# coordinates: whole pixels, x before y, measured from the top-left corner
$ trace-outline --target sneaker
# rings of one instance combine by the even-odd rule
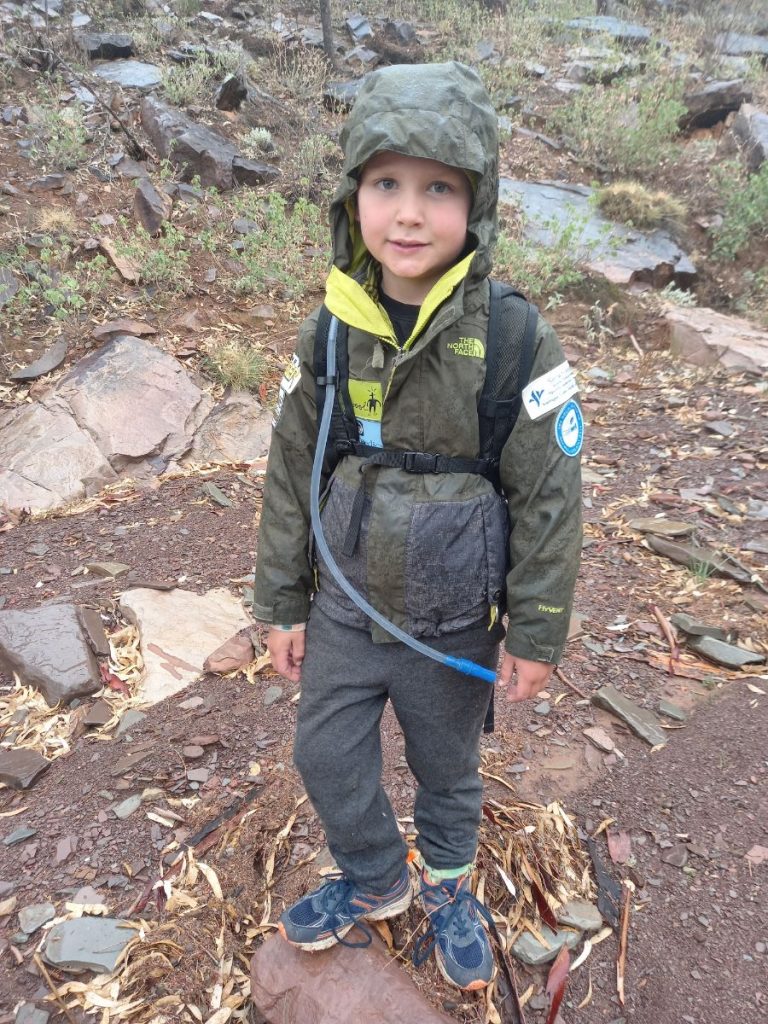
[[[412,889],[407,865],[404,865],[400,878],[384,894],[375,894],[362,889],[342,875],[332,877],[316,890],[301,899],[282,914],[278,922],[278,929],[285,939],[293,945],[308,951],[324,950],[338,942],[350,946],[368,946],[371,942],[371,932],[360,922],[382,920],[399,915],[409,907],[412,897]],[[343,937],[358,923],[366,938],[361,942],[346,942]]]
[[[414,966],[423,964],[434,949],[438,966],[445,980],[463,990],[471,991],[486,988],[494,974],[494,958],[489,938],[483,923],[483,918],[492,925],[492,918],[488,910],[474,897],[469,888],[469,874],[436,883],[431,883],[425,870],[422,870],[420,898],[429,919],[428,931],[417,940],[413,954]]]

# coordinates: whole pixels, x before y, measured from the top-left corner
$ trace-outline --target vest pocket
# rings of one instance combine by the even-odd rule
[[[408,625],[416,635],[438,635],[461,629],[486,617],[489,604],[498,604],[503,593],[506,563],[507,515],[505,502],[495,492],[467,500],[420,503],[414,505],[406,548],[405,608]]]

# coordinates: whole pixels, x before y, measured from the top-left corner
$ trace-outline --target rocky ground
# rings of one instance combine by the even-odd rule
[[[291,157],[319,123],[328,142],[343,115],[322,105],[314,63],[315,10],[258,11],[249,4],[147,5],[141,21],[94,16],[87,30],[122,29],[142,40],[130,52],[95,49],[93,68],[68,57],[68,73],[165,76],[187,45],[247,48],[255,83],[241,110],[212,101],[224,77],[201,79],[198,102],[173,102],[167,76],[161,91],[126,83],[107,94],[113,120],[93,109],[82,161],[51,162],[51,136],[21,112],[42,107],[48,81],[33,38],[46,39],[41,5],[2,5],[13,60],[3,64],[4,252],[24,254],[0,260],[6,381],[0,392],[0,1020],[42,1023],[44,1015],[105,1021],[264,1019],[249,1001],[249,961],[259,951],[253,985],[264,994],[292,985],[293,1021],[306,1021],[326,979],[334,1007],[382,974],[382,960],[336,953],[307,967],[270,942],[274,919],[330,865],[323,833],[303,795],[290,755],[297,688],[273,675],[244,612],[257,542],[270,404],[299,318],[318,301],[325,243],[310,202],[332,183],[335,157],[320,159],[308,194]],[[768,96],[760,61],[762,22],[740,44],[753,54],[722,59],[747,62],[734,88],[736,64],[689,87],[688,122],[674,160],[661,162],[650,177],[692,211],[684,226],[665,234],[629,226],[603,250],[591,244],[581,279],[566,278],[567,260],[538,298],[576,369],[588,428],[584,455],[584,557],[567,655],[548,693],[530,706],[497,705],[496,731],[482,741],[487,792],[477,878],[509,944],[525,1020],[545,1023],[551,1002],[545,990],[550,962],[540,936],[575,944],[560,1021],[753,1023],[765,1018],[766,762],[768,547],[765,369],[768,341],[760,320],[759,289],[749,289],[768,253],[763,235],[733,262],[713,259],[711,228],[728,209],[711,176],[731,152],[755,161],[759,143],[740,151],[735,119],[760,132],[752,110]],[[541,178],[581,188],[569,201],[583,203],[597,180],[614,176],[556,138],[552,112],[571,95],[563,82],[589,87],[607,58],[550,36],[522,86],[523,100],[510,105],[501,167],[529,220],[529,245],[579,248],[592,231],[601,245],[606,227],[599,219],[582,223]],[[512,37],[500,15],[458,53],[449,48],[450,20],[358,20],[347,26],[335,11],[340,59],[350,73],[376,58],[476,60],[497,91],[506,85],[493,52],[504,54]],[[409,967],[417,911],[381,934],[387,970],[410,984],[380,1016],[367,1002],[368,1019],[516,1020],[500,980],[486,999],[450,992],[432,965]],[[117,919],[143,929],[112,977],[56,964],[50,935]],[[385,781],[407,836],[414,789],[394,717],[385,716]],[[585,897],[604,919],[546,931],[552,914],[535,890]],[[193,173],[211,175],[191,185],[160,160],[166,138],[181,133]],[[243,392],[220,358],[239,344],[262,360]],[[241,151],[251,126],[271,125],[276,151]],[[670,282],[691,289],[700,304],[669,306],[657,290]],[[656,35],[708,26],[642,17]],[[279,189],[305,218],[293,225],[268,197]],[[518,252],[516,283],[550,271]],[[578,220],[580,236],[533,218],[543,202],[554,221]],[[236,661],[203,660],[237,633]],[[611,62],[632,57],[634,43],[612,41]],[[53,701],[73,682],[55,710],[26,683],[34,681]],[[131,147],[117,120],[149,151],[148,161]],[[62,53],[74,54],[72,33],[54,34]],[[95,944],[121,947],[136,928]],[[588,837],[615,895],[591,862]],[[193,163],[221,133],[209,163]],[[505,866],[519,896],[513,899],[498,867]],[[511,238],[520,214],[502,215]],[[195,856],[172,863],[186,841]],[[57,80],[57,89],[75,89],[75,78]],[[625,962],[622,1001],[616,962]]]

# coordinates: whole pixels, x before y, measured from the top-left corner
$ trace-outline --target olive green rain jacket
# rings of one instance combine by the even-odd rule
[[[344,176],[331,205],[334,264],[327,281],[326,306],[348,326],[349,389],[364,441],[390,448],[475,458],[479,448],[478,402],[484,381],[492,245],[496,236],[497,119],[477,74],[459,64],[389,67],[367,78],[342,134]],[[581,545],[580,420],[573,379],[553,330],[540,317],[529,388],[514,430],[503,449],[500,468],[503,496],[482,475],[453,473],[417,475],[390,467],[369,467],[361,476],[359,456],[343,456],[333,472],[322,511],[325,537],[344,575],[375,608],[409,633],[426,638],[466,628],[485,619],[491,624],[506,605],[508,616],[506,649],[521,658],[558,662],[565,642]],[[377,301],[376,268],[361,242],[353,214],[358,168],[382,149],[432,159],[469,171],[475,188],[465,256],[436,283],[423,303],[417,324],[401,350],[387,315]],[[301,326],[297,350],[282,380],[268,465],[258,545],[254,613],[260,621],[291,625],[307,620],[312,600],[336,621],[370,630],[376,643],[392,639],[348,600],[319,558],[316,574],[310,561],[310,475],[317,434],[313,356],[317,310]],[[355,495],[363,478],[366,494],[359,537],[352,557],[342,553]]]

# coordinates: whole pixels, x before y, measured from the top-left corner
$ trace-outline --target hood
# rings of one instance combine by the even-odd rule
[[[438,161],[470,172],[476,189],[469,219],[470,248],[475,250],[466,281],[484,279],[491,271],[491,253],[497,231],[498,159],[497,117],[481,79],[471,68],[457,62],[437,64],[397,65],[373,72],[365,79],[340,138],[345,157],[342,179],[330,207],[334,265],[341,271],[355,273],[363,264],[367,255],[354,218],[353,197],[357,189],[359,169],[372,155],[385,150]]]

